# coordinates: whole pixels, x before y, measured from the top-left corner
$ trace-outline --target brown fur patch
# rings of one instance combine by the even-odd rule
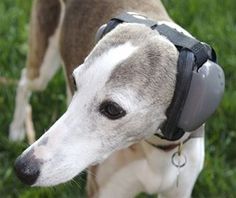
[[[29,49],[26,66],[27,68],[27,75],[29,79],[33,79],[38,77],[39,75],[40,67],[43,61],[48,45],[50,36],[52,36],[54,33],[59,21],[60,13],[60,5],[59,0],[35,0],[33,4],[30,26],[29,45]]]

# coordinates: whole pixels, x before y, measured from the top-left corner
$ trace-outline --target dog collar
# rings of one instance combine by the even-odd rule
[[[181,145],[179,144],[184,144],[188,142],[190,139],[199,138],[203,138],[204,136],[204,130],[203,130],[200,129],[195,132],[191,133],[185,140],[177,142],[178,143],[169,144],[163,145],[165,144],[159,144],[154,141],[151,139],[146,139],[145,142],[154,147],[165,152],[168,152],[173,150],[179,146]],[[160,137],[162,138],[160,139],[166,139],[164,138]],[[155,135],[156,137],[156,134]]]
[[[178,147],[181,143],[180,143],[165,145],[157,145],[148,141],[149,140],[145,140],[147,143],[156,148],[163,151],[168,152]],[[184,144],[189,140],[192,138],[190,136],[182,142],[182,144]]]

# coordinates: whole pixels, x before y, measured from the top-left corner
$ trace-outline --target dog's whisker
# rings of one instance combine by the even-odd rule
[[[80,189],[82,189],[82,185],[78,182],[80,181],[78,181],[73,178],[70,183],[72,186],[75,185]]]
[[[90,174],[96,178],[97,176],[97,174],[88,169],[85,171]]]

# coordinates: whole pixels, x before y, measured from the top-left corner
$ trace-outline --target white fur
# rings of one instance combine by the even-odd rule
[[[25,120],[28,102],[28,99],[30,95],[30,93],[28,89],[28,80],[26,76],[26,72],[24,68],[22,71],[21,78],[18,85],[16,99],[15,103],[16,105],[13,120],[11,124],[10,125],[10,129],[9,138],[14,141],[18,140],[22,140],[24,138],[25,134],[24,122]]]
[[[89,63],[90,64],[89,68],[85,71],[87,63],[86,60],[84,64],[76,68],[73,73],[76,78],[76,80],[78,84],[78,88],[80,88],[80,82],[83,82],[83,87],[86,87],[87,92],[91,92],[90,91],[94,92],[94,88],[98,90],[102,88],[109,77],[114,68],[120,63],[124,60],[128,58],[137,48],[130,43],[124,43],[126,44],[113,48],[112,48],[107,52],[102,55],[95,60],[93,64]],[[84,71],[85,74],[82,75],[80,74]],[[85,97],[89,97],[87,95],[87,93]]]
[[[142,149],[143,153],[136,151],[139,155],[136,159],[132,159],[132,153],[129,155],[128,151],[123,152],[122,150],[114,154],[104,162],[102,166],[99,167],[96,176],[100,191],[99,193],[99,197],[106,198],[112,197],[117,198],[129,198],[134,196],[143,191],[151,194],[158,193],[160,197],[170,198],[174,197],[181,198],[189,198],[191,194],[192,188],[198,175],[203,168],[204,156],[204,138],[190,139],[183,147],[183,153],[187,158],[187,165],[180,169],[179,184],[177,188],[177,181],[178,169],[170,163],[173,153],[177,151],[177,148],[169,152],[165,152],[155,148],[144,141],[142,141],[141,146],[137,146],[133,149]]]

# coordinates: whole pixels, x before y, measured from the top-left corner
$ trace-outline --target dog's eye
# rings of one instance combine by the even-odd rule
[[[101,113],[107,117],[108,118],[112,120],[118,119],[124,116],[125,116],[126,112],[125,110],[120,107],[117,103],[110,101],[106,101],[102,103],[99,108],[100,113]]]

